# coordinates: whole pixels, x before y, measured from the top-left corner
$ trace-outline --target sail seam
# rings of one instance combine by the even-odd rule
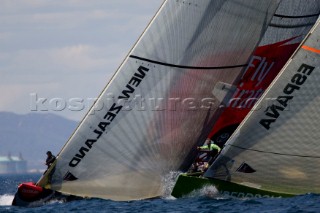
[[[152,63],[161,65],[171,67],[186,69],[201,69],[205,70],[214,69],[229,69],[243,67],[245,67],[249,64],[237,65],[227,66],[209,67],[201,67],[191,66],[179,65],[166,63],[158,61],[148,59],[140,57],[133,55],[131,55],[128,57],[140,60],[145,61]]]
[[[271,154],[279,155],[288,156],[296,157],[309,158],[320,158],[320,156],[316,156],[302,155],[287,154],[276,152],[260,151],[262,150],[250,149],[234,145],[229,145],[229,146],[244,150],[252,151],[257,152]]]
[[[299,24],[295,25],[290,25],[278,24],[274,24],[270,23],[269,26],[279,28],[297,28],[309,26],[314,25],[314,23]]]
[[[297,18],[302,18],[315,17],[320,15],[320,13],[316,14],[312,14],[308,15],[296,16],[283,15],[279,14],[274,14],[275,17],[286,18],[294,19]]]

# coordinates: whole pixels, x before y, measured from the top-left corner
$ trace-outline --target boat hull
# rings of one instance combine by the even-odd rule
[[[34,207],[41,206],[53,200],[58,200],[69,201],[78,199],[82,198],[70,195],[65,195],[59,192],[44,188],[36,185],[35,183],[31,182],[27,182],[19,185],[16,193],[12,202],[13,207],[14,206],[29,207]]]
[[[234,183],[220,180],[216,179],[206,178],[202,176],[183,174],[178,176],[178,178],[171,194],[173,197],[179,198],[187,195],[194,191],[199,190],[206,186],[214,186],[218,190],[219,194],[226,196],[231,196],[241,198],[257,198],[280,197],[289,197],[296,196],[293,194],[288,194],[269,191],[264,190],[247,186]]]

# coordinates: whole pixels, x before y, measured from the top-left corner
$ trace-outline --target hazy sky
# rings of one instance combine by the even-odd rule
[[[0,100],[0,111],[7,111],[22,114],[33,112],[50,112],[76,120],[81,119],[92,103],[92,99],[98,96],[126,55],[164,0],[37,0],[2,0],[0,10]],[[83,104],[84,109],[80,111],[71,111],[68,107],[71,101],[76,98],[84,100]],[[56,103],[65,104],[65,109],[59,108],[55,107]]]

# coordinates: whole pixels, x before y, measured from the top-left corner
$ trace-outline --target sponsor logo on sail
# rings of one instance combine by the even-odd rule
[[[312,73],[315,67],[306,64],[302,64],[297,71],[298,72],[294,74],[290,80],[290,83],[287,84],[283,90],[283,94],[282,94],[276,98],[276,102],[274,103],[265,110],[265,114],[266,118],[261,119],[259,123],[259,124],[267,130],[271,129],[271,125],[275,123],[281,114],[287,107],[289,104],[294,98],[296,91],[300,90],[301,86],[305,83],[307,79]]]
[[[86,155],[92,148],[94,145],[102,135],[103,133],[107,133],[107,129],[108,127],[113,121],[117,116],[123,107],[124,106],[119,103],[113,103],[113,104],[104,116],[102,121],[99,122],[93,132],[96,137],[94,138],[87,139],[74,156],[70,161],[69,164],[70,167],[76,167]],[[121,95],[118,96],[118,99],[123,99],[124,100],[129,99],[146,75],[149,70],[149,69],[141,65],[130,79],[128,83],[126,84],[125,89],[122,90]]]

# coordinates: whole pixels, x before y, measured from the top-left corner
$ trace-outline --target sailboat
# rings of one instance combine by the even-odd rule
[[[180,175],[172,192],[173,196],[180,197],[185,195],[206,185],[214,185],[221,194],[243,198],[248,197],[285,197],[308,193],[320,193],[320,184],[317,178],[319,171],[317,166],[319,162],[318,130],[320,126],[318,118],[319,110],[319,90],[320,44],[318,39],[320,32],[320,22],[318,21],[305,37],[304,41],[290,58],[279,74],[227,142],[221,153],[203,176],[196,177],[186,174]]]
[[[248,65],[241,76],[240,80],[235,87],[235,91],[232,97],[226,105],[225,109],[216,122],[208,137],[213,139],[221,148],[233,132],[239,125],[252,108],[255,103],[261,96],[281,69],[285,64],[304,38],[315,22],[319,13],[319,3],[315,1],[309,1],[306,5],[305,1],[297,0],[281,1],[281,2],[264,36],[249,61]]]
[[[157,197],[162,195],[163,179],[170,171],[187,170],[195,157],[193,150],[209,133],[221,110],[220,106],[229,93],[228,87],[221,87],[221,85],[232,85],[239,77],[260,40],[263,36],[281,0],[266,0],[262,1],[250,0],[200,0],[177,1],[166,0],[104,89],[94,104],[59,153],[56,160],[36,184],[31,183],[21,184],[15,197],[14,205],[31,206],[40,199],[45,200],[47,196],[40,191],[58,192],[69,195],[117,200],[133,200]],[[216,93],[212,94],[213,89]]]
[[[203,142],[223,111],[221,107],[234,93],[232,85],[237,85],[257,46],[263,39],[277,9],[281,8],[279,0],[266,0],[262,1],[250,0],[196,0],[180,1],[165,0],[159,10],[99,96],[96,102],[88,112],[59,153],[56,160],[36,184],[30,183],[21,184],[15,196],[14,205],[30,206],[59,194],[116,200],[136,200],[161,196],[164,182],[163,178],[172,171],[187,170],[195,158],[194,148]],[[290,37],[289,43],[297,41],[301,38]],[[207,175],[216,174],[213,170]]]

